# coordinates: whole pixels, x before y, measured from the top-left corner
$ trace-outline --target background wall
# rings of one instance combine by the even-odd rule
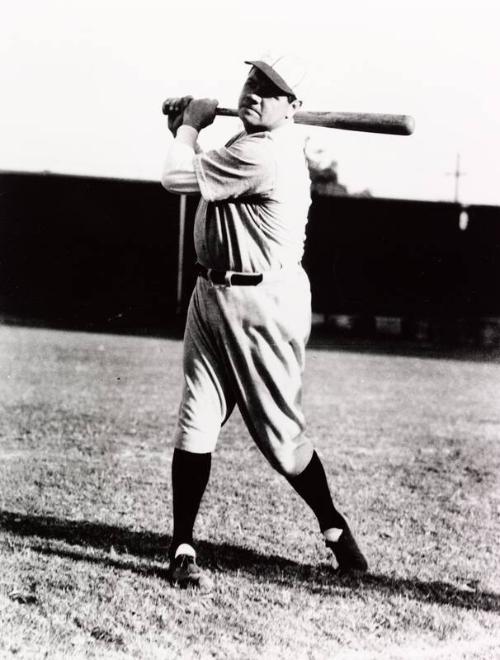
[[[6,315],[80,326],[129,327],[161,325],[175,312],[178,236],[178,198],[167,194],[158,183],[53,175],[17,174],[2,174],[0,178],[0,311]]]
[[[179,198],[166,192],[159,183],[46,174],[0,173],[0,313],[4,319],[23,319],[61,325],[110,329],[161,329],[176,317],[177,276],[179,233]],[[377,316],[401,317],[408,325],[418,319],[447,319],[452,322],[483,317],[500,317],[500,207],[472,206],[467,208],[468,222],[465,231],[459,227],[461,208],[458,204],[354,197],[313,197],[304,262],[311,278],[314,311],[324,315],[355,315],[369,320]],[[188,198],[184,252],[183,305],[184,309],[194,282],[192,232],[196,198]]]
[[[458,204],[448,203],[343,197],[316,197],[311,207],[305,263],[311,277],[315,310],[327,313],[361,313],[403,316],[414,315],[500,315],[500,208],[472,206],[467,209],[467,227],[461,230],[459,223],[462,209]]]

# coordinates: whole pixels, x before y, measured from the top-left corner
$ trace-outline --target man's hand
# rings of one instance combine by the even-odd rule
[[[165,100],[164,107],[168,108],[168,126],[175,138],[178,128],[184,123],[184,112],[194,98],[191,95],[178,98],[170,98]]]
[[[184,114],[183,124],[191,126],[198,131],[213,123],[216,115],[216,109],[219,103],[217,99],[212,99],[204,98],[202,99],[193,99],[185,109]]]

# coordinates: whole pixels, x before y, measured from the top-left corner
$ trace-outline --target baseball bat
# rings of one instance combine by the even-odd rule
[[[347,130],[407,136],[413,134],[415,121],[410,115],[375,113],[334,112],[324,111],[299,111],[294,115],[294,119],[297,124],[308,125]],[[238,116],[238,110],[229,108],[220,107],[216,108],[216,115],[234,117]],[[162,110],[164,114],[168,115],[168,106],[164,104]]]

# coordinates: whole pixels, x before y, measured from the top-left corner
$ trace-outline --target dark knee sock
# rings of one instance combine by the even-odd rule
[[[198,454],[175,448],[172,463],[173,516],[174,520],[173,537],[170,552],[171,556],[181,543],[193,544],[193,528],[203,494],[209,479],[211,464],[211,453]]]
[[[333,503],[324,469],[320,459],[316,452],[314,452],[311,460],[303,472],[296,476],[287,478],[289,482],[306,503],[310,506],[317,518],[322,532],[332,527],[344,529],[347,524],[343,517],[336,509]]]

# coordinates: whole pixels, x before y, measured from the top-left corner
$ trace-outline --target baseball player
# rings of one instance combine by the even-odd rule
[[[193,540],[195,518],[209,478],[211,459],[221,428],[237,404],[251,436],[271,465],[280,472],[313,510],[326,544],[334,552],[340,571],[367,571],[367,564],[345,520],[333,504],[322,463],[306,434],[301,398],[306,343],[310,334],[311,313],[310,284],[301,264],[309,203],[309,179],[301,141],[295,133],[293,117],[302,104],[300,90],[304,75],[303,67],[290,56],[268,56],[247,63],[251,66],[239,98],[238,113],[245,129],[221,148],[202,153],[197,144],[198,133],[215,120],[216,99],[167,99],[170,129],[174,136],[162,174],[162,185],[172,193],[202,195],[195,217],[194,235],[198,276],[188,310],[184,341],[184,384],[175,437],[172,473],[174,531],[170,552],[170,579],[172,584],[210,589],[212,580],[197,564]]]

